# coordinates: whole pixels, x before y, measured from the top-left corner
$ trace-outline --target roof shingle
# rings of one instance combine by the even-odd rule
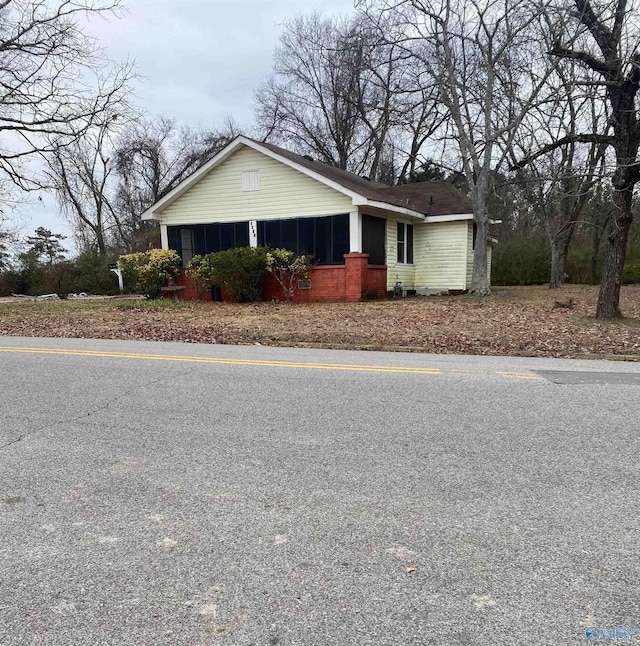
[[[313,171],[349,190],[359,193],[368,199],[396,206],[407,208],[429,216],[442,215],[465,214],[473,212],[469,199],[451,183],[443,180],[391,186],[362,177],[358,175],[297,154],[269,143],[255,141],[255,143],[303,167]]]

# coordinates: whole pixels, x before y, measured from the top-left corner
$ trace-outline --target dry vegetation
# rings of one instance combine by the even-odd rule
[[[597,287],[570,286],[551,291],[545,287],[496,288],[492,296],[482,299],[466,297],[435,297],[355,303],[289,305],[281,303],[231,304],[164,301],[160,303],[117,299],[58,301],[3,299],[0,303],[0,335],[154,340],[209,343],[336,347],[354,349],[377,349],[445,353],[563,357],[604,357],[640,360],[640,286],[624,287],[622,294],[622,308],[627,318],[611,323],[597,322],[592,317],[597,297]]]

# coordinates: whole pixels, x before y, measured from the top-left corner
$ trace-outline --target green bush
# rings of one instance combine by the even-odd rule
[[[240,247],[202,256],[195,256],[189,266],[189,270],[207,289],[216,284],[224,289],[232,299],[238,302],[248,302],[255,301],[260,298],[264,282],[266,270],[266,249],[261,247],[256,248],[246,247]]]
[[[169,250],[154,249],[149,251],[120,256],[119,263],[122,269],[126,285],[135,292],[142,294],[149,299],[158,298],[161,294],[161,289],[164,283],[175,278],[181,265],[181,259],[175,251]]]
[[[0,297],[4,297],[9,296],[13,293],[24,293],[22,290],[23,284],[21,281],[21,277],[19,272],[14,270],[7,270],[0,273]]]
[[[117,276],[108,269],[108,264],[116,261],[115,257],[107,257],[91,252],[81,254],[67,264],[69,273],[66,284],[68,293],[79,293],[84,292],[92,294],[117,294],[119,289]]]
[[[311,266],[309,261],[306,256],[302,255],[298,256],[294,252],[281,248],[269,250],[266,255],[267,269],[275,278],[281,287],[286,300],[291,303],[298,288],[298,280],[309,278],[311,271]]]
[[[640,264],[625,265],[622,275],[622,284],[628,285],[629,284],[635,284],[640,283]]]
[[[66,294],[70,293],[113,294],[118,293],[118,282],[115,274],[109,271],[108,264],[113,259],[93,253],[84,253],[72,260],[59,261],[51,264],[41,262],[32,254],[27,253],[20,256],[19,267],[0,273],[0,296],[5,296],[11,293],[27,294],[35,296],[48,293]]]
[[[541,238],[530,238],[519,236],[503,240],[493,249],[492,260],[492,285],[518,285],[541,284],[549,282],[550,278],[550,250],[547,241]]]

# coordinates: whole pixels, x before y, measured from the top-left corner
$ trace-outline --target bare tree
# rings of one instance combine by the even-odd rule
[[[542,220],[551,250],[550,288],[559,288],[565,279],[567,258],[571,241],[584,212],[605,173],[606,160],[606,145],[595,141],[583,143],[571,140],[571,136],[585,127],[591,130],[606,129],[608,117],[604,106],[593,87],[584,88],[583,92],[575,91],[576,65],[574,61],[565,61],[557,66],[548,80],[544,93],[546,99],[534,107],[523,121],[520,134],[509,154],[514,162],[531,150],[538,150],[550,142],[568,138],[566,145],[552,150],[532,161],[527,173],[516,163],[512,163],[523,189],[522,196]]]
[[[114,159],[117,184],[113,204],[118,226],[118,243],[130,251],[141,250],[158,241],[159,234],[156,223],[141,221],[141,213],[169,192],[183,180],[216,154],[239,134],[237,125],[229,118],[221,130],[201,131],[178,127],[174,120],[160,117],[155,120],[143,119],[124,131],[118,139]]]
[[[583,79],[576,80],[576,86],[598,86],[601,90],[601,96],[609,110],[609,121],[605,130],[572,133],[551,143],[523,159],[521,163],[526,163],[549,151],[572,142],[592,142],[605,144],[614,151],[615,167],[612,177],[614,211],[611,226],[607,236],[607,250],[596,313],[596,318],[608,320],[621,315],[619,303],[621,279],[625,261],[629,231],[633,219],[632,206],[634,189],[640,178],[640,161],[638,155],[640,144],[640,124],[637,111],[638,92],[640,88],[640,23],[637,3],[620,0],[613,2],[596,4],[588,0],[575,0],[548,7],[552,20],[555,41],[551,53],[559,59],[573,60],[580,64],[586,72]],[[593,80],[594,72],[598,80]]]
[[[440,123],[442,117],[437,109],[437,91],[431,86],[425,86],[419,72],[404,50],[385,38],[383,29],[368,22],[364,14],[358,14],[351,19],[325,18],[316,14],[306,17],[299,17],[285,24],[274,58],[274,75],[256,94],[256,114],[258,126],[265,140],[275,141],[334,166],[368,177],[393,183],[402,175],[410,173],[419,162],[422,145]]]
[[[233,137],[233,123],[227,124],[227,132],[199,131],[178,127],[173,120],[160,117],[155,120],[137,119],[131,114],[126,122],[112,119],[87,131],[82,139],[66,146],[57,148],[48,155],[49,167],[46,173],[62,209],[72,224],[80,247],[87,250],[95,250],[103,256],[112,246],[129,251],[143,250],[159,242],[159,232],[155,223],[145,223],[139,218],[145,209],[159,199],[219,151]]]
[[[274,141],[287,145],[303,154],[308,154],[339,168],[363,172],[363,155],[358,153],[366,146],[358,118],[358,101],[359,79],[364,59],[361,43],[356,37],[348,43],[350,27],[345,21],[314,14],[308,17],[299,16],[286,24],[274,54],[274,76],[256,92],[257,109],[256,113],[257,123],[265,139]]]
[[[121,226],[114,208],[114,181],[115,171],[112,127],[110,123],[104,123],[86,132],[82,138],[70,145],[57,147],[49,154],[49,166],[46,173],[56,194],[59,205],[73,227],[75,236],[80,248],[84,250],[94,250],[104,256],[116,237]]]
[[[102,51],[82,30],[81,21],[91,15],[107,16],[117,14],[121,0],[1,0],[0,8],[0,172],[20,189],[38,188],[40,184],[27,161],[40,154],[50,152],[75,141],[96,123],[103,120],[105,112],[113,106],[116,98],[125,95],[132,72],[129,63],[116,67],[108,64]]]
[[[387,14],[396,26],[390,37],[417,58],[417,64],[428,71],[449,117],[444,139],[455,146],[469,190],[477,232],[471,293],[482,296],[491,292],[488,277],[486,243],[489,223],[488,200],[492,176],[502,165],[524,117],[535,103],[549,73],[549,68],[534,62],[539,59],[539,40],[536,35],[539,12],[526,0],[364,0],[371,20],[379,20],[380,15]]]

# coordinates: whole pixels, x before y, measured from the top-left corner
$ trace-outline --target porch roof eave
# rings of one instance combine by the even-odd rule
[[[354,199],[353,202],[354,206],[357,206],[359,211],[364,212],[369,208],[378,212],[382,211],[396,218],[400,216],[423,222],[425,221],[425,215],[412,209],[383,202],[366,199]]]

